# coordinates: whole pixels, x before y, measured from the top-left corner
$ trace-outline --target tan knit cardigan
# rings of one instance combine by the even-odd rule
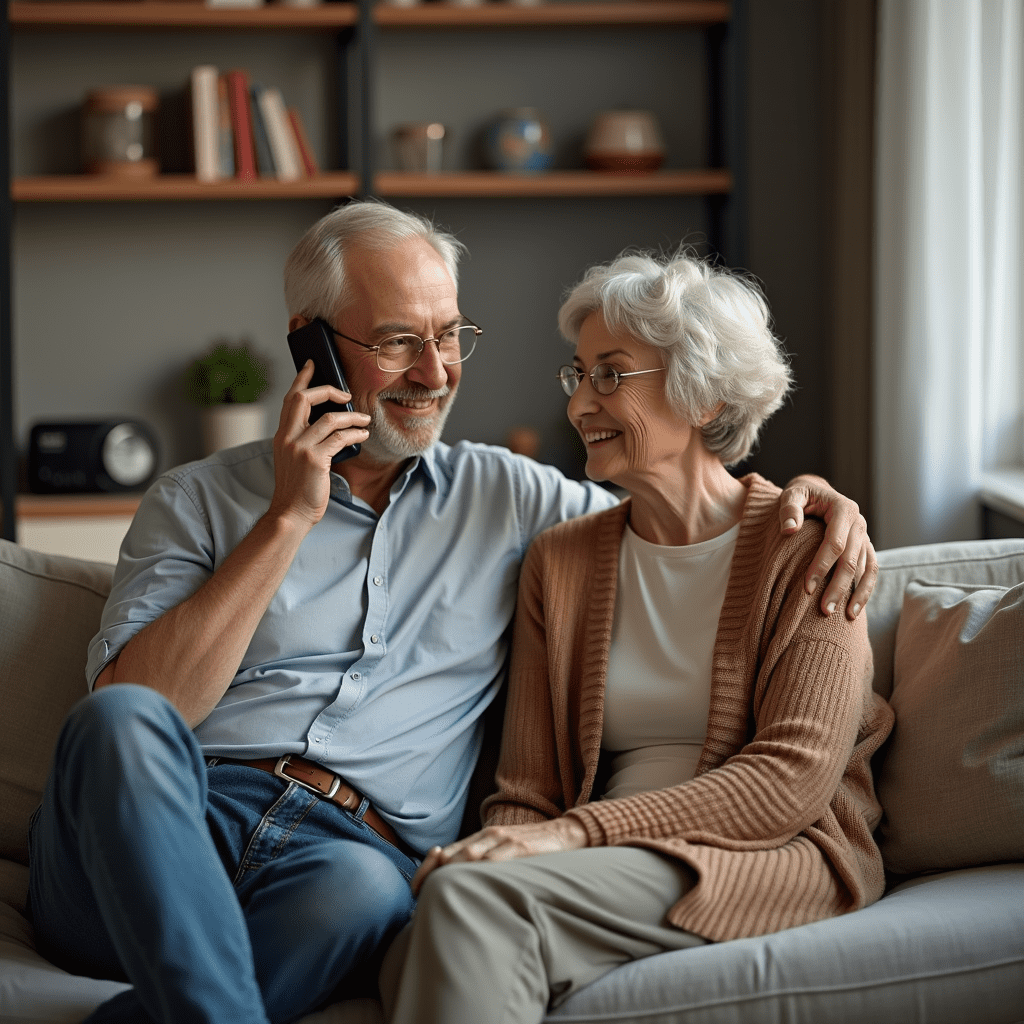
[[[870,758],[891,731],[893,716],[888,704],[871,690],[872,660],[863,613],[852,624],[841,611],[827,617],[818,610],[822,594],[806,595],[802,580],[823,534],[822,524],[809,521],[794,538],[781,536],[777,515],[779,489],[755,474],[744,478],[748,493],[715,642],[708,730],[695,779],[677,786],[613,800],[593,799],[602,736],[604,693],[616,593],[619,549],[630,503],[558,525],[536,538],[522,571],[497,793],[484,803],[487,824],[533,823],[568,812],[585,826],[591,845],[647,846],[688,863],[700,877],[696,887],[669,909],[668,920],[682,929],[716,941],[768,933],[861,908],[882,896],[885,873],[872,833],[882,814],[871,783]]]

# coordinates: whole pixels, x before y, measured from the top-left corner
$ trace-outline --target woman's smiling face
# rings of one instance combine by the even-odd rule
[[[665,374],[652,373],[625,378],[611,395],[602,395],[595,390],[589,377],[585,375],[568,404],[568,417],[584,442],[587,455],[586,475],[594,481],[610,481],[630,491],[637,478],[653,474],[671,466],[679,469],[694,439],[704,448],[700,432],[671,407],[666,394]],[[599,363],[608,363],[621,374],[665,366],[663,352],[626,334],[609,332],[602,313],[596,312],[589,315],[581,326],[573,363],[586,375]]]

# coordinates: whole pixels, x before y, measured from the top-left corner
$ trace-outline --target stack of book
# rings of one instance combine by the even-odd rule
[[[213,65],[199,65],[191,71],[190,84],[195,172],[199,181],[216,181],[226,179],[253,180],[266,177],[288,182],[320,173],[301,118],[296,108],[286,107],[281,91],[275,87],[251,83],[246,70],[236,69],[222,73]]]

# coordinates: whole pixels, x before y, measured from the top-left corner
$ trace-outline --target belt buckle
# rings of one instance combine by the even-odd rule
[[[290,764],[292,755],[286,754],[278,759],[273,771],[274,775],[286,781],[293,783],[322,798],[330,800],[334,797],[341,785],[341,778],[337,775],[333,774],[333,782],[329,792],[325,793],[309,783],[285,773],[285,769]]]

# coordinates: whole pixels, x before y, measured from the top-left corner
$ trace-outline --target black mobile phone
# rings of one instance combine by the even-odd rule
[[[297,370],[301,369],[309,358],[314,362],[314,371],[309,387],[331,385],[349,393],[349,388],[342,372],[330,329],[324,321],[318,318],[288,334],[287,340]],[[314,422],[327,412],[338,411],[354,411],[351,402],[340,404],[329,400],[312,407],[310,414],[310,423]],[[332,459],[332,463],[340,462],[359,454],[361,446],[357,442],[340,450]]]

